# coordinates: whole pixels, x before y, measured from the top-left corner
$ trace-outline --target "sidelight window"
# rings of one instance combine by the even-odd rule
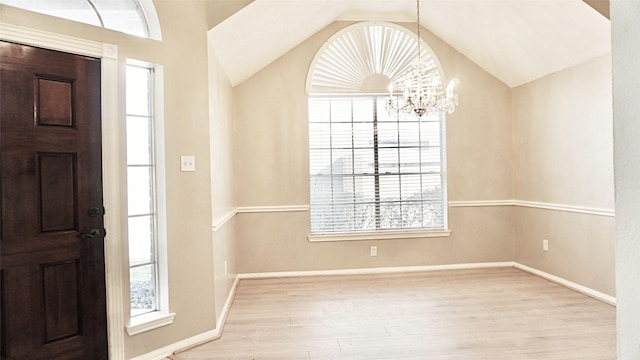
[[[127,159],[128,227],[130,292],[131,300],[131,315],[133,316],[158,310],[157,291],[158,287],[157,276],[157,220],[155,155],[153,111],[152,102],[152,69],[128,65],[127,70],[127,103],[126,107]]]
[[[129,60],[126,69],[126,95],[127,221],[131,325],[152,321],[157,325],[167,324],[157,320],[164,317],[170,322],[174,316],[168,312],[168,303],[165,218],[164,187],[163,123],[156,113],[156,100],[161,98],[159,89],[156,85],[161,77],[158,68]],[[128,326],[129,335],[150,329],[148,326]]]

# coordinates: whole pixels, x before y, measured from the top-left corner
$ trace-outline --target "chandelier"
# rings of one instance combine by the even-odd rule
[[[403,84],[403,97],[399,104],[394,97],[393,80],[389,86],[389,96],[387,102],[387,107],[389,111],[403,111],[407,113],[413,113],[420,117],[426,113],[438,114],[444,112],[449,113],[453,113],[458,103],[458,96],[452,92],[455,85],[454,81],[450,82],[445,91],[442,90],[442,86],[437,71],[426,66],[422,61],[421,54],[422,50],[420,32],[420,0],[416,0],[417,8],[417,32],[418,54],[417,63],[411,67],[401,79]]]

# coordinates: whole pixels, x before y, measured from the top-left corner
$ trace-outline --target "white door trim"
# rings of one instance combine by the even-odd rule
[[[124,313],[122,287],[122,243],[120,220],[121,209],[120,192],[119,146],[120,142],[118,134],[120,125],[118,93],[118,50],[116,45],[102,43],[13,25],[5,23],[0,23],[0,40],[8,41],[37,47],[100,58],[102,63],[101,69],[102,129],[103,179],[103,194],[105,207],[108,211],[105,215],[105,227],[108,231],[108,235],[105,241],[105,254],[109,358],[113,360],[125,360],[124,341]]]

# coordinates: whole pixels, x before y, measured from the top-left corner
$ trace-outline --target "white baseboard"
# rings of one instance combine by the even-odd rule
[[[612,305],[616,306],[616,298],[540,270],[512,261],[505,262],[473,263],[419,266],[375,268],[331,270],[280,272],[252,273],[238,274],[233,284],[226,301],[221,315],[219,318],[215,329],[170,345],[149,353],[136,357],[130,360],[162,360],[190,349],[204,343],[218,339],[222,334],[227,317],[240,280],[245,279],[255,279],[337,275],[356,275],[379,274],[452,270],[459,270],[489,268],[513,267],[548,280],[575,291]]]
[[[617,304],[617,299],[614,297],[595,290],[548,273],[516,262],[514,262],[514,267],[546,279],[570,289],[614,306]]]
[[[174,353],[178,349],[189,347],[197,343],[201,343],[205,340],[216,336],[219,330],[215,329],[215,330],[208,331],[192,337],[183,340],[156,350],[133,358],[130,360],[163,360]]]
[[[233,284],[227,297],[226,301],[216,325],[216,334],[210,337],[180,348],[174,349],[173,355],[178,355],[178,354],[191,349],[198,346],[211,341],[216,340],[222,336],[222,334],[230,308],[236,293],[238,284],[240,280],[239,276],[236,276]]]
[[[240,280],[239,276],[236,275],[233,283],[226,300],[220,316],[217,322],[216,328],[220,330],[220,334],[221,336],[229,312],[234,298],[237,291],[237,288]]]
[[[148,353],[133,358],[130,360],[162,360],[190,349],[203,344],[217,339],[221,336],[234,296],[235,296],[240,278],[237,275],[228,295],[226,301],[216,325],[216,329],[199,334]]]

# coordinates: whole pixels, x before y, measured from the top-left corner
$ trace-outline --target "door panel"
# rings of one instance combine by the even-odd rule
[[[75,154],[37,154],[36,171],[38,178],[39,209],[41,222],[40,227],[40,233],[47,233],[61,231],[72,231],[77,229],[76,223],[77,215],[76,213],[77,205],[75,194],[77,187],[77,177],[75,172],[76,164],[76,159]],[[67,181],[59,181],[63,179]]]
[[[74,260],[56,264],[50,264],[41,266],[41,274],[43,281],[43,313],[45,328],[44,338],[46,344],[57,340],[79,335],[81,327],[80,322],[80,313],[78,312],[79,298],[79,281],[78,260]]]
[[[91,207],[102,209],[100,69],[100,60],[4,42],[0,42],[0,206],[2,218],[0,229],[0,354],[2,360],[75,359],[107,359],[106,310],[104,254],[104,240],[102,236],[82,236],[98,228],[103,235],[103,213],[91,217],[88,212]]]
[[[38,78],[37,85],[37,95],[36,112],[37,124],[41,126],[62,126],[71,127],[74,125],[73,120],[73,106],[72,102],[73,96],[73,80],[68,80]]]

